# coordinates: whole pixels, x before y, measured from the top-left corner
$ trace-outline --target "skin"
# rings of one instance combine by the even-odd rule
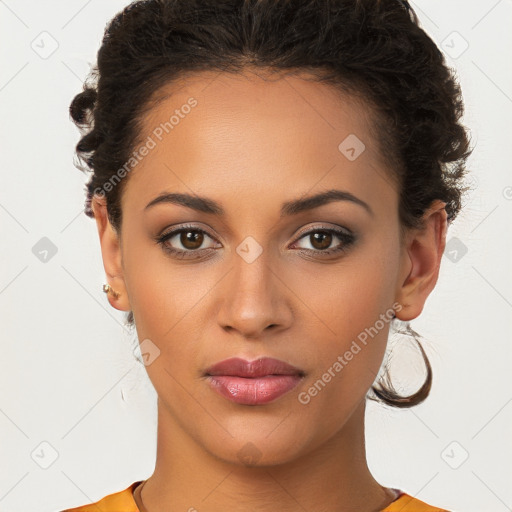
[[[161,510],[258,511],[376,511],[385,507],[397,497],[374,479],[367,466],[364,441],[365,396],[375,379],[385,355],[389,323],[306,405],[298,401],[298,394],[308,390],[366,328],[397,303],[402,307],[395,315],[403,321],[417,318],[437,280],[447,227],[445,203],[436,200],[424,216],[424,228],[407,231],[401,241],[398,211],[398,189],[371,133],[372,112],[349,96],[341,96],[327,85],[309,81],[298,75],[267,80],[261,75],[199,73],[165,89],[169,96],[155,106],[143,121],[142,140],[192,96],[199,102],[130,173],[122,197],[123,225],[118,234],[107,220],[105,199],[95,196],[93,205],[107,280],[120,297],[107,296],[114,309],[133,311],[139,340],[151,339],[161,353],[146,369],[158,395],[158,434],[156,467],[140,494],[147,512]],[[235,355],[250,360],[265,356],[276,357],[304,370],[305,377],[294,390],[265,405],[249,406],[232,403],[212,390],[202,374],[208,366]],[[200,246],[208,250],[195,260],[169,256],[153,238],[187,222],[207,231]],[[281,219],[281,203],[332,189],[346,190],[369,205],[373,214],[351,201],[336,201]],[[165,202],[145,211],[145,206],[163,191],[202,195],[220,203],[226,213],[221,217]],[[322,257],[322,245],[303,232],[327,227],[352,229],[357,239],[343,252]],[[352,162],[337,147],[350,134],[356,134],[367,148]],[[235,250],[248,235],[255,239],[263,251],[250,265]],[[180,250],[193,250],[198,244],[182,245],[179,234],[166,243]],[[249,464],[240,458],[249,444],[257,455]],[[344,244],[334,235],[325,243],[330,249]],[[318,251],[308,256],[300,253],[301,247]]]

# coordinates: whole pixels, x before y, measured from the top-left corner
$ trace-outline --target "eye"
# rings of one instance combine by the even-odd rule
[[[303,239],[311,245],[311,248],[305,247],[300,248],[301,251],[318,254],[322,256],[346,251],[355,241],[355,237],[351,232],[333,228],[325,228],[323,227],[314,229],[302,234],[298,241],[303,240]],[[331,246],[336,240],[340,241],[332,247]]]
[[[162,245],[163,249],[174,256],[180,258],[193,258],[198,257],[198,253],[202,253],[209,250],[212,247],[201,247],[207,239],[214,239],[209,236],[207,232],[194,226],[185,225],[177,229],[168,232],[158,237],[157,242]]]

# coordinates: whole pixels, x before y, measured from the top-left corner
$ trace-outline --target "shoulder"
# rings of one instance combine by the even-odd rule
[[[143,481],[136,481],[124,490],[108,495],[96,502],[61,511],[62,512],[97,512],[100,510],[103,512],[139,512],[133,496],[133,491],[137,485]]]
[[[403,491],[399,491],[399,497],[380,512],[450,512],[445,509],[433,506],[428,504],[413,497],[409,495]]]

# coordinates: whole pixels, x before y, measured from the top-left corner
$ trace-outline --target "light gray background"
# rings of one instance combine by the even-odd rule
[[[2,239],[0,278],[1,346],[0,369],[0,512],[51,512],[97,500],[151,474],[155,459],[156,397],[142,365],[134,358],[135,335],[123,327],[124,314],[111,308],[101,288],[105,278],[95,223],[83,214],[85,176],[73,166],[73,153],[80,134],[68,117],[68,107],[95,59],[106,22],[125,5],[126,1],[74,0],[66,2],[0,1],[1,65],[0,69],[1,159],[0,215]],[[434,382],[429,400],[412,410],[393,410],[369,401],[367,420],[367,445],[370,468],[381,484],[398,487],[424,501],[456,511],[500,512],[512,509],[512,388],[511,384],[512,286],[511,262],[512,178],[510,167],[512,96],[511,42],[512,0],[423,0],[412,3],[425,29],[442,48],[460,80],[466,104],[465,124],[470,127],[476,149],[468,164],[473,173],[473,189],[463,212],[448,231],[448,252],[443,258],[439,281],[421,316],[410,324],[423,335],[423,344],[433,366]],[[46,236],[56,248],[56,254],[39,252]],[[396,375],[401,373],[398,356],[392,367]]]

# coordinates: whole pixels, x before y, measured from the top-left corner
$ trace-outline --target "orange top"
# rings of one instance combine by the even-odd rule
[[[136,487],[144,481],[136,481],[124,490],[107,496],[96,502],[86,505],[64,510],[60,512],[140,512],[133,497],[133,492]],[[412,497],[399,489],[395,489],[399,492],[398,498],[380,512],[450,512],[445,509],[431,506],[419,500]]]

